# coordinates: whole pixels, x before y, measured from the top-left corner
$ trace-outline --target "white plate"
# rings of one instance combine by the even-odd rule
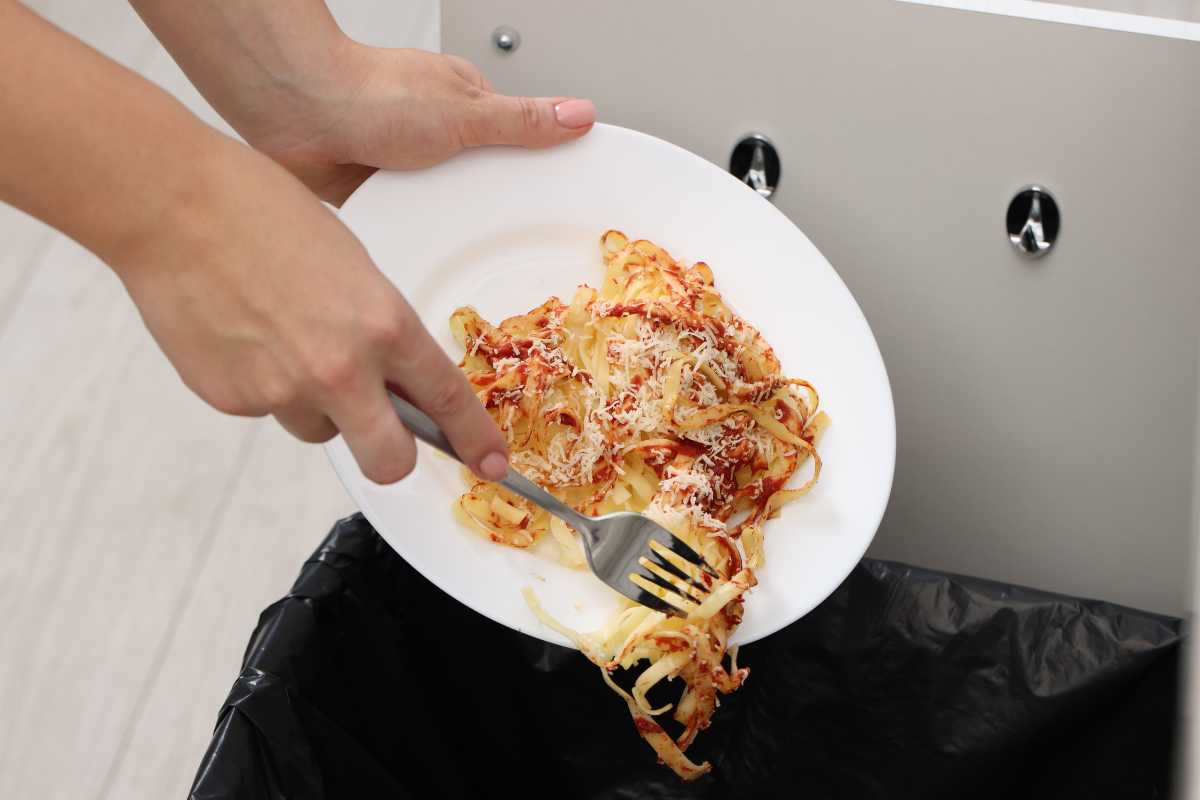
[[[579,142],[545,151],[493,148],[466,153],[427,171],[375,174],[345,204],[340,215],[365,244],[375,262],[402,291],[439,342],[456,361],[462,355],[448,330],[447,318],[459,305],[472,304],[492,322],[534,308],[553,293],[567,302],[580,282],[598,286],[602,273],[597,237],[608,227],[654,241],[683,261],[705,260],[713,269],[716,285],[736,311],[760,329],[781,359],[785,374],[811,380],[833,420],[819,447],[826,467],[811,494],[787,506],[766,528],[766,561],[732,641],[747,644],[779,630],[815,607],[844,580],[872,540],[890,494],[895,454],[894,414],[889,383],[877,344],[856,302],[824,257],[781,212],[718,167],[672,144],[623,128],[599,125]],[[457,464],[423,446],[415,473],[395,486],[382,487],[364,478],[340,437],[326,445],[337,472],[364,514],[395,550],[434,583],[471,608],[507,626],[551,642],[569,644],[537,621],[521,599],[520,588],[531,585],[548,611],[571,628],[586,631],[600,627],[617,607],[617,597],[588,572],[571,571],[553,562],[554,543],[529,553],[498,546],[459,525],[450,508],[463,489]]]

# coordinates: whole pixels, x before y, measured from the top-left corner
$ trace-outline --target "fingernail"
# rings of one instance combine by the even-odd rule
[[[479,471],[482,476],[492,481],[498,481],[502,479],[506,476],[508,469],[508,460],[503,454],[498,452],[489,454],[482,459],[479,465]]]
[[[592,101],[584,99],[574,99],[560,103],[554,107],[557,121],[560,126],[571,129],[583,128],[594,124],[596,115],[595,105]]]

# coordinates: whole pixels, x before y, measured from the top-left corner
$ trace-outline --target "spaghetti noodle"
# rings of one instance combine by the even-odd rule
[[[783,377],[777,357],[758,331],[730,310],[715,288],[712,270],[702,261],[685,267],[660,246],[610,230],[600,238],[605,271],[599,290],[582,285],[568,305],[553,297],[530,312],[492,325],[467,306],[450,318],[451,330],[466,352],[461,365],[480,399],[509,440],[512,466],[565,502],[590,516],[628,509],[647,514],[689,544],[722,578],[707,598],[688,603],[677,618],[631,603],[598,632],[578,633],[550,618],[527,588],[525,598],[542,622],[571,639],[627,704],[639,733],[681,778],[694,779],[712,767],[692,762],[684,753],[700,731],[709,725],[720,695],[735,691],[748,676],[727,640],[743,614],[743,599],[764,559],[763,526],[784,505],[811,490],[822,469],[815,443],[829,421],[810,382]],[[586,562],[576,533],[562,521],[499,486],[470,478],[471,485],[456,504],[464,520],[497,543],[524,549],[550,535],[564,564],[582,569]],[[646,695],[659,682],[676,678],[685,685],[678,702],[654,708]],[[682,733],[669,735],[655,717],[671,712]],[[629,690],[616,683],[619,669],[627,678],[640,668]]]

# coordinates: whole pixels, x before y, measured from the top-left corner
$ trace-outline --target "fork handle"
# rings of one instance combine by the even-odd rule
[[[464,463],[454,449],[449,440],[434,420],[413,405],[389,391],[388,395],[401,421],[415,437],[460,462]]]
[[[507,474],[499,483],[506,488],[538,505],[568,523],[589,540],[594,537],[594,521],[562,502],[509,466]],[[402,423],[420,440],[460,462],[465,463],[456,452],[445,434],[433,419],[407,401],[390,392],[389,397]]]
[[[507,476],[499,482],[502,486],[536,504],[569,524],[591,543],[594,539],[594,521],[558,499],[509,466]]]

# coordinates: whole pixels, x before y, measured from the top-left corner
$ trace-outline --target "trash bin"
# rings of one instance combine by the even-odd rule
[[[192,798],[491,798],[514,793],[521,798],[1039,798],[1168,797],[1172,771],[1182,630],[1181,620],[1107,604],[866,558],[825,603],[786,629],[743,649],[738,659],[752,671],[744,687],[728,697],[688,755],[713,761],[713,772],[690,784],[675,778],[637,734],[626,709],[582,655],[501,627],[463,606],[424,579],[389,547],[360,514],[338,522],[307,563],[288,596],[263,611],[190,793]]]

